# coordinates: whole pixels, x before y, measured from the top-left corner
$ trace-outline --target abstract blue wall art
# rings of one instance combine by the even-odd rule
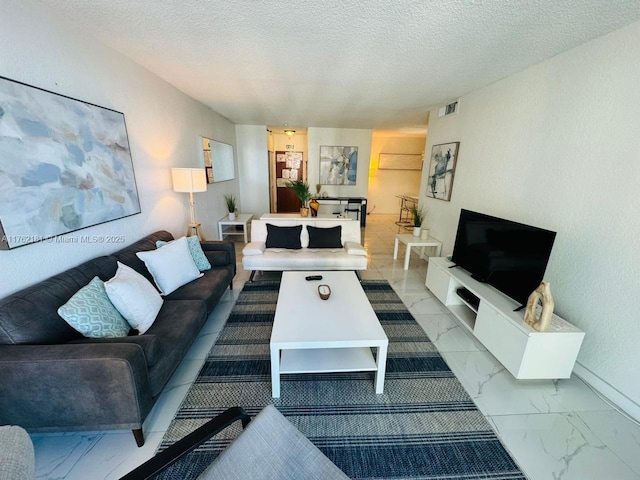
[[[452,187],[460,142],[453,142],[451,143],[435,145],[432,148],[428,178],[426,196],[432,198],[438,199],[446,201],[450,201]]]
[[[0,77],[0,249],[9,249],[48,239],[76,230],[140,213],[140,206],[124,117],[122,113]]]
[[[319,183],[325,185],[356,185],[357,169],[357,157],[358,147],[354,146],[320,146],[320,162]]]

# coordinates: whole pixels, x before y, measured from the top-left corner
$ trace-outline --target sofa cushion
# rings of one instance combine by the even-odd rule
[[[72,296],[70,300],[57,310],[59,315],[76,330],[86,337],[95,338],[125,337],[131,327],[109,300],[104,286],[104,282],[96,276],[91,281]]]
[[[143,350],[148,368],[155,365],[162,356],[163,350],[163,342],[159,339],[157,335],[147,333],[143,335],[134,335],[117,338],[85,338],[69,342],[70,344],[107,343],[133,343],[139,345]]]
[[[158,395],[186,354],[207,319],[207,313],[205,303],[199,300],[173,300],[164,302],[156,320],[146,335],[156,335],[162,353],[155,364],[149,370],[149,380],[151,388],[151,392],[154,397]],[[204,279],[200,279],[197,283],[199,283]]]
[[[190,253],[195,264],[199,271],[204,271],[209,270],[212,268],[210,263],[202,248],[198,237],[194,236],[186,237]],[[160,241],[156,241],[156,247],[160,248],[172,242]]]
[[[165,301],[182,300],[200,300],[206,302],[207,312],[211,312],[225,292],[231,283],[234,275],[233,271],[234,267],[230,265],[223,267],[219,267],[213,270],[202,272],[205,274],[196,281],[191,282],[181,287],[169,295],[165,297]]]
[[[65,343],[83,336],[66,323],[57,313],[57,309],[64,304],[81,288],[91,281],[93,277],[97,275],[103,280],[107,280],[116,272],[116,261],[111,257],[104,256],[95,258],[80,265],[21,290],[0,300],[0,344],[46,344]]]
[[[341,240],[342,227],[338,226],[326,228],[316,227],[309,225],[307,228],[309,236],[309,241],[308,248],[330,248],[334,249],[343,247]]]
[[[196,266],[190,253],[186,237],[182,237],[159,249],[150,251],[138,252],[136,255],[144,261],[147,268],[151,273],[155,283],[162,295],[167,295],[183,285],[194,280],[202,275]]]
[[[153,282],[153,278],[142,260],[137,257],[136,253],[142,251],[148,251],[156,249],[156,241],[172,241],[174,238],[168,231],[158,231],[143,238],[127,247],[112,254],[113,257],[118,261],[130,267],[142,275],[150,281]]]
[[[284,226],[278,226],[267,223],[266,225],[267,229],[266,248],[302,249],[300,237],[302,229],[302,225],[288,227]]]
[[[118,262],[118,269],[115,276],[104,284],[110,300],[113,304],[132,327],[144,334],[153,323],[163,303],[162,299],[150,282],[128,266]]]

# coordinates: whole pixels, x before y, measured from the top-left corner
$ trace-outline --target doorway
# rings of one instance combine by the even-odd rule
[[[290,181],[295,180],[307,181],[307,140],[306,129],[296,129],[293,135],[286,135],[282,129],[268,127],[267,133],[268,137],[270,184],[270,213],[299,213],[301,202],[292,190],[285,185]]]

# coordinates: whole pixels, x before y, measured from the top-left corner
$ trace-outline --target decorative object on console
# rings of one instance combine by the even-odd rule
[[[550,288],[550,283],[543,281],[531,294],[528,299],[524,318],[525,322],[530,325],[536,330],[540,332],[546,331],[550,325],[554,307],[554,302]]]
[[[230,195],[224,195],[224,198],[228,213],[229,217],[230,218],[228,219],[232,221],[236,219],[236,200],[233,194],[228,194]]]
[[[330,285],[323,284],[318,286],[318,291],[319,295],[322,300],[328,300],[331,294],[331,290],[329,286]]]
[[[0,100],[2,121],[6,128],[0,134],[0,183],[4,186],[0,190],[0,249],[10,249],[141,212],[124,117],[123,113],[0,77]]]
[[[300,179],[295,179],[297,180],[290,181],[286,183],[286,187],[291,188],[302,203],[300,210],[301,217],[308,217],[308,204],[312,197],[310,192],[308,183]]]
[[[317,217],[320,204],[315,197],[313,198],[312,198],[309,204],[310,212],[312,217]]]
[[[173,191],[178,192],[187,192],[190,196],[190,209],[191,221],[188,223],[187,236],[196,236],[201,240],[205,240],[200,228],[201,224],[195,220],[195,205],[193,197],[193,193],[198,192],[203,192],[207,190],[207,186],[205,170],[200,168],[172,168]]]
[[[356,185],[358,146],[320,146],[320,184],[329,185]]]
[[[433,145],[432,150],[427,185],[427,197],[438,199],[446,201],[450,201],[452,187],[460,142],[454,142],[445,144]]]

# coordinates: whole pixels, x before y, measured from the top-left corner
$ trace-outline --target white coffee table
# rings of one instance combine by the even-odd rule
[[[437,239],[430,236],[425,240],[411,234],[397,234],[395,238],[393,259],[397,259],[399,242],[406,244],[406,249],[404,265],[404,269],[407,270],[409,266],[411,247],[421,247],[420,257],[424,258],[424,251],[425,247],[436,247],[436,258],[441,255],[442,242]]]
[[[388,339],[354,272],[348,271],[322,271],[318,272],[286,271],[282,277],[270,343],[271,361],[272,393],[273,398],[280,398],[280,375],[285,374],[365,371],[375,371],[375,393],[383,393],[388,343]],[[328,300],[320,299],[317,288],[321,284],[329,285],[332,293]],[[310,275],[322,275],[323,279],[319,281],[306,281],[305,277]],[[372,356],[371,347],[377,348],[376,360]]]

